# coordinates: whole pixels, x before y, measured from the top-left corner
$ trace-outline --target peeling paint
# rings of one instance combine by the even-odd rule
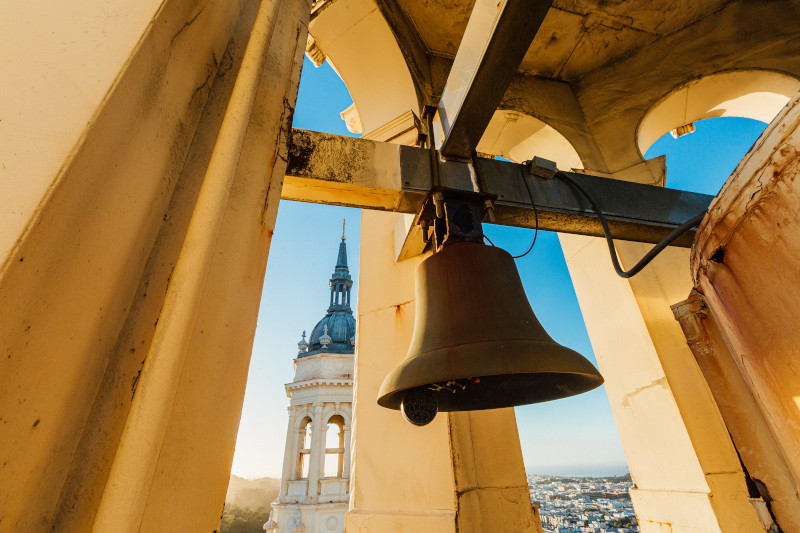
[[[630,400],[637,395],[644,391],[655,388],[662,388],[666,390],[668,389],[668,385],[666,377],[662,377],[649,383],[649,384],[639,387],[628,393],[623,396],[621,402],[622,406],[627,408],[630,407]]]

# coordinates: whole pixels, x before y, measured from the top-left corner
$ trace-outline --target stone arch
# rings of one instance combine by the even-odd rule
[[[503,157],[515,162],[520,162],[531,159],[535,155],[555,161],[561,169],[583,168],[583,161],[579,154],[567,138],[547,123],[530,115],[512,110],[498,110],[494,114],[477,147],[478,152]]]
[[[298,418],[296,418],[295,425],[294,429],[298,431],[304,427],[309,421],[313,423],[314,419],[313,414],[309,412]]]
[[[335,405],[331,404],[327,405],[323,411],[322,418],[325,422],[325,424],[328,424],[331,417],[339,415],[343,417],[345,421],[345,425],[350,426],[350,411],[348,403],[341,403],[337,409]]]
[[[343,116],[348,124],[348,129],[355,133],[368,133],[410,111],[417,113],[419,106],[415,86],[404,57],[390,28],[376,4],[371,0],[338,0],[322,10],[311,22],[309,30],[313,38],[316,57],[325,57],[345,84],[353,100],[355,109],[344,110]]]
[[[650,146],[664,134],[703,119],[719,117],[739,117],[755,119],[768,124],[800,88],[800,80],[787,74],[775,71],[750,69],[722,71],[685,82],[672,90],[651,106],[636,128],[636,143],[640,154],[644,154]]]
[[[349,404],[342,404],[338,410],[333,413],[333,416],[339,415],[343,418],[346,426],[351,426],[351,410]]]
[[[343,476],[345,451],[347,444],[345,438],[345,432],[346,422],[344,418],[341,414],[334,414],[328,418],[325,428],[326,445],[325,446],[325,455],[323,463],[324,477],[335,477],[340,478]],[[339,431],[335,434],[330,431],[337,427]]]

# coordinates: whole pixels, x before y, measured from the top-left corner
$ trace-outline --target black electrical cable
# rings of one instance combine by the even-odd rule
[[[538,213],[536,205],[533,199],[533,195],[531,190],[530,185],[527,180],[524,171],[522,174],[522,178],[526,186],[531,203],[533,207],[535,220],[535,232],[534,237],[531,244],[527,250],[523,254],[511,257],[515,259],[521,258],[529,254],[532,250],[534,246],[538,236],[539,224],[538,217]],[[484,233],[484,237],[493,247],[496,246]]]
[[[539,225],[537,208],[533,198],[533,194],[525,172],[525,166],[519,166],[522,179],[525,185],[533,208],[535,220],[535,233],[532,242],[527,251],[520,255],[511,257],[515,259],[521,258],[529,254],[532,250],[538,237]]]
[[[635,265],[629,271],[624,271],[619,264],[612,236],[599,201],[576,180],[566,173],[559,172],[555,175],[582,193],[592,206],[596,213],[602,226],[605,238],[607,242],[613,266],[617,274],[623,278],[629,278],[635,275],[651,262],[662,250],[668,246],[682,234],[700,223],[705,216],[705,212],[699,214],[674,229],[660,241]]]

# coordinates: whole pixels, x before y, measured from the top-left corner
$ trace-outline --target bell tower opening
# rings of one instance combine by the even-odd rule
[[[326,435],[326,444],[324,466],[324,477],[329,478],[341,478],[343,473],[345,445],[344,436],[345,419],[340,415],[334,415],[328,421]]]

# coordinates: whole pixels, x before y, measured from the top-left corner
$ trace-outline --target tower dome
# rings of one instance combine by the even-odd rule
[[[330,304],[325,316],[318,322],[312,330],[308,342],[308,351],[300,354],[299,357],[311,355],[321,352],[332,353],[353,353],[354,349],[352,341],[355,335],[356,321],[350,306],[351,289],[353,284],[347,263],[346,240],[343,230],[336,264],[329,283],[331,293]]]

